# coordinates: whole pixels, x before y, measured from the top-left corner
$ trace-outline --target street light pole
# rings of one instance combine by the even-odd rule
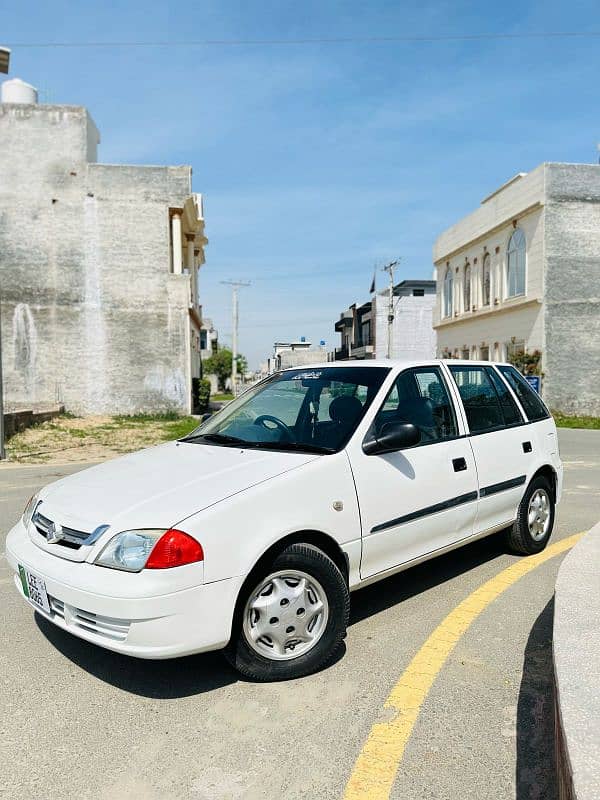
[[[250,282],[236,281],[221,281],[222,284],[230,285],[232,288],[232,315],[233,319],[232,340],[232,369],[231,374],[232,392],[235,397],[237,394],[237,353],[239,316],[238,297],[238,292],[239,288],[249,286]]]

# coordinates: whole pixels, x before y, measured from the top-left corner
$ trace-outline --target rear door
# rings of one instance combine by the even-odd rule
[[[477,478],[474,459],[461,419],[457,415],[448,388],[447,379],[439,365],[407,369],[398,374],[386,398],[369,425],[367,421],[349,443],[348,450],[359,501],[363,535],[361,574],[362,579],[386,571],[440,549],[472,535],[477,506]],[[366,455],[361,448],[367,431],[378,430],[387,422],[401,420],[413,423],[421,431],[421,442],[415,446],[387,454]]]
[[[446,366],[452,376],[460,396],[470,435],[469,439],[477,467],[479,486],[479,503],[474,532],[479,533],[511,523],[514,519],[533,462],[532,445],[527,424],[507,386],[492,366],[462,364]]]

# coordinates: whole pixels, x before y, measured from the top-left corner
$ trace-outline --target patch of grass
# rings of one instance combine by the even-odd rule
[[[164,441],[180,438],[190,433],[199,425],[200,420],[190,417],[182,417],[175,421],[167,423],[164,427]]]
[[[568,428],[593,429],[600,429],[600,417],[563,415],[559,412],[552,412],[557,427]]]
[[[211,395],[211,400],[217,401],[218,402],[229,401],[234,399],[233,394],[228,393],[225,393],[221,394],[215,394]]]
[[[64,415],[18,433],[7,442],[8,459],[23,463],[36,463],[52,461],[99,461],[118,454],[130,452],[184,436],[197,427],[199,421],[192,417],[181,417],[175,414],[166,414],[83,418]]]

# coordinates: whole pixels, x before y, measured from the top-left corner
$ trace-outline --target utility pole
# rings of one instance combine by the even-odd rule
[[[250,286],[250,282],[234,281],[229,281],[221,281],[222,284],[230,285],[232,288],[232,314],[233,318],[232,339],[232,370],[231,374],[232,392],[235,397],[237,394],[237,352],[239,313],[238,302],[238,288]]]
[[[399,260],[396,260],[383,267],[383,271],[388,272],[389,276],[388,305],[388,314],[387,319],[388,323],[387,334],[387,358],[392,359],[393,341],[394,302],[394,297],[393,293],[394,287],[394,269],[397,265]]]
[[[0,460],[5,459],[5,439],[4,416],[3,391],[2,366],[2,348],[1,325],[1,317],[0,319]],[[2,47],[0,47],[0,73],[8,74],[10,61],[10,49]],[[1,297],[0,304],[1,306]]]

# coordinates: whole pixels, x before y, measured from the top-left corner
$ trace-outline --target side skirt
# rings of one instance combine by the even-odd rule
[[[486,537],[502,530],[513,524],[515,517],[485,530],[463,538],[444,547],[431,551],[409,561],[404,562],[392,568],[375,574],[350,585],[350,591],[354,591],[372,584],[422,563],[459,548],[468,543],[473,542]]]

